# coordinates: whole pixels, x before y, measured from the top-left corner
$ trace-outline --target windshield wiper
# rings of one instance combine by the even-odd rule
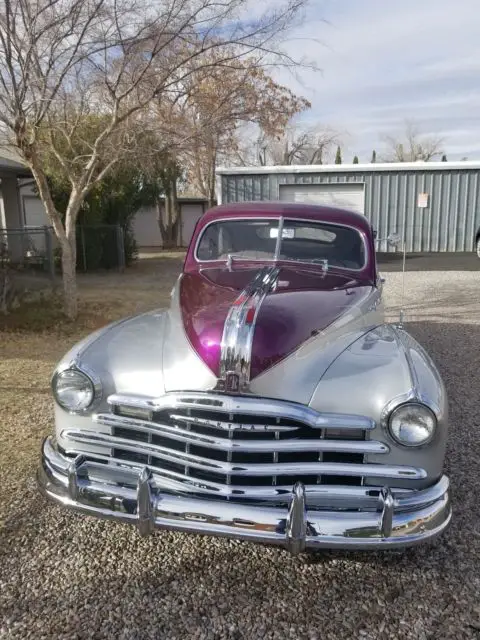
[[[299,264],[304,264],[321,265],[323,268],[323,273],[327,273],[329,266],[327,259],[311,258],[313,259],[291,258],[274,257],[266,258],[256,258],[244,256],[240,254],[228,254],[227,259],[227,267],[231,272],[234,259],[241,260],[248,262],[273,262],[275,263],[279,261],[286,262],[293,262]]]
[[[311,258],[313,259],[291,258],[279,258],[279,260],[286,262],[294,262],[299,264],[303,264],[310,265],[308,264],[317,265],[321,265],[323,268],[323,272],[326,274],[329,268],[328,259]]]
[[[226,264],[228,269],[231,271],[232,269],[234,259],[235,259],[247,262],[275,262],[275,257],[266,257],[256,258],[252,257],[244,256],[240,254],[228,254]]]

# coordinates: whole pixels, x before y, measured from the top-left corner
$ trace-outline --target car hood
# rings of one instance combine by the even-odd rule
[[[260,306],[255,321],[251,357],[250,378],[253,379],[292,353],[308,340],[327,330],[334,322],[357,306],[371,291],[371,287],[342,274],[324,274],[299,268],[281,267],[278,276],[276,289],[267,293]],[[179,301],[182,325],[194,350],[216,376],[220,376],[220,363],[222,336],[229,312],[245,288],[251,282],[258,269],[230,270],[226,269],[209,269],[202,272],[184,274],[179,282],[180,294]]]
[[[112,392],[157,397],[173,391],[212,391],[218,383],[217,365],[223,322],[232,303],[253,275],[245,273],[199,275],[194,278],[182,273],[173,289],[169,308],[156,310],[126,319],[103,328],[75,346],[60,362],[59,366],[75,361],[82,363],[102,379],[104,401]],[[266,297],[256,330],[263,339],[254,340],[255,374],[250,383],[250,392],[256,395],[308,404],[322,376],[343,351],[368,331],[383,322],[380,291],[376,288],[350,283],[343,276],[333,285],[314,288],[313,280],[319,281],[319,275],[297,272],[302,282],[293,288],[283,283],[289,282],[289,271],[281,271],[279,291]],[[211,349],[218,354],[209,359],[201,344],[208,337]]]

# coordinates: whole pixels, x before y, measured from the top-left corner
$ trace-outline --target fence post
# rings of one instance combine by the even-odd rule
[[[125,256],[124,237],[124,233],[123,229],[120,225],[116,225],[115,229],[116,237],[117,250],[118,264],[119,271],[123,272],[125,268]]]
[[[85,242],[84,227],[80,225],[80,237],[82,248],[82,252],[83,264],[84,272],[87,272],[87,266],[86,249]]]
[[[55,276],[55,270],[54,255],[52,235],[52,228],[44,225],[45,245],[45,250],[47,258],[47,270],[52,280],[54,280]]]

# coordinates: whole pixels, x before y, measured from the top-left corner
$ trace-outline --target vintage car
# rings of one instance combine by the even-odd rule
[[[94,333],[74,347],[59,363],[51,380],[55,406],[55,436],[44,440],[38,480],[43,495],[83,514],[134,524],[143,536],[159,528],[283,545],[294,554],[307,549],[331,548],[382,549],[408,546],[434,538],[448,526],[451,514],[448,478],[443,473],[448,421],[447,397],[441,377],[426,351],[399,325],[385,323],[372,227],[364,216],[341,209],[312,205],[264,202],[218,206],[204,214],[197,224],[181,273],[172,291],[170,307],[121,320]]]

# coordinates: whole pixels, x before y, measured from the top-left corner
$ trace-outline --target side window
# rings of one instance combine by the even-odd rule
[[[205,231],[202,236],[197,251],[197,255],[200,260],[208,260],[215,259],[219,252],[219,240],[218,225],[210,225]]]

